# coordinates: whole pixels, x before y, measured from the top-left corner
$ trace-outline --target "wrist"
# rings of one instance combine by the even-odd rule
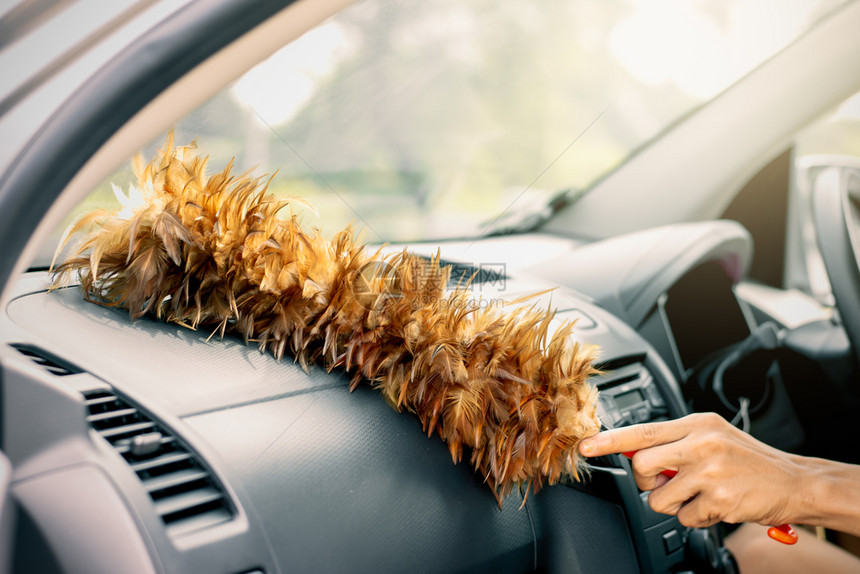
[[[790,457],[796,467],[795,476],[797,481],[796,490],[789,496],[788,522],[792,523],[812,525],[819,525],[826,512],[826,502],[829,498],[829,480],[826,468],[826,460],[793,455]]]
[[[789,517],[791,522],[795,523],[820,526],[860,535],[860,467],[839,462],[793,455],[794,461],[798,466],[798,487],[796,496],[791,497]]]

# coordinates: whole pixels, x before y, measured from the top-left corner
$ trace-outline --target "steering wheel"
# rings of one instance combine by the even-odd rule
[[[816,175],[812,185],[811,200],[816,236],[837,309],[851,345],[856,364],[860,365],[860,264],[857,259],[860,254],[860,167],[827,166]]]

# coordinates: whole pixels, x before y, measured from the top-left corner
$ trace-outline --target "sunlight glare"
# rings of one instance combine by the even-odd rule
[[[308,32],[256,66],[236,82],[230,93],[240,104],[256,113],[269,125],[276,126],[291,120],[313,96],[324,79],[334,72],[340,62],[354,52],[355,47],[341,25],[335,22],[329,22]]]
[[[706,4],[684,0],[631,0],[632,13],[614,28],[609,39],[611,51],[622,65],[639,80],[648,85],[672,84],[684,92],[698,99],[707,100],[748,72],[757,64],[786,45],[804,30],[822,2],[800,0],[734,1],[721,19],[719,12]]]

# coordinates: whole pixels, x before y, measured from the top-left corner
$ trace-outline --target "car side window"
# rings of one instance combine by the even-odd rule
[[[830,302],[830,288],[817,246],[811,216],[810,193],[813,179],[822,165],[836,163],[840,165],[860,167],[860,91],[847,99],[797,133],[788,146],[780,152],[746,182],[723,213],[722,218],[738,221],[750,231],[755,243],[755,253],[749,275],[750,279],[778,288],[794,288],[813,296],[824,303]]]
[[[790,203],[786,239],[785,288],[796,288],[809,294],[825,304],[831,303],[830,287],[816,241],[811,208],[811,193],[814,179],[824,166],[835,165],[845,169],[860,169],[860,91],[847,99],[799,132],[794,139],[794,149],[793,170],[790,182]]]

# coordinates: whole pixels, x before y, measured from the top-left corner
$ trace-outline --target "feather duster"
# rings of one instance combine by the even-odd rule
[[[365,380],[378,389],[394,409],[415,412],[428,436],[437,432],[447,445],[454,463],[468,456],[499,502],[516,487],[534,492],[567,476],[579,479],[578,442],[600,428],[595,412],[597,391],[587,379],[593,372],[593,350],[570,342],[573,325],[567,322],[549,336],[553,311],[517,306],[507,310],[476,305],[465,288],[446,291],[449,268],[404,252],[386,255],[369,254],[347,228],[328,241],[317,229],[304,230],[296,217],[282,214],[295,200],[280,200],[267,193],[268,181],[248,175],[232,176],[232,162],[212,177],[206,175],[207,158],[196,154],[193,146],[174,147],[172,133],[153,161],[146,166],[136,157],[135,170],[139,183],[126,194],[114,187],[122,208],[115,212],[94,211],[70,225],[58,249],[59,254],[71,235],[84,233],[72,255],[54,270],[54,288],[77,275],[85,298],[100,305],[127,309],[132,321],[146,314],[190,328],[239,336],[280,358],[289,353],[305,370],[313,363],[351,373],[350,391]]]

